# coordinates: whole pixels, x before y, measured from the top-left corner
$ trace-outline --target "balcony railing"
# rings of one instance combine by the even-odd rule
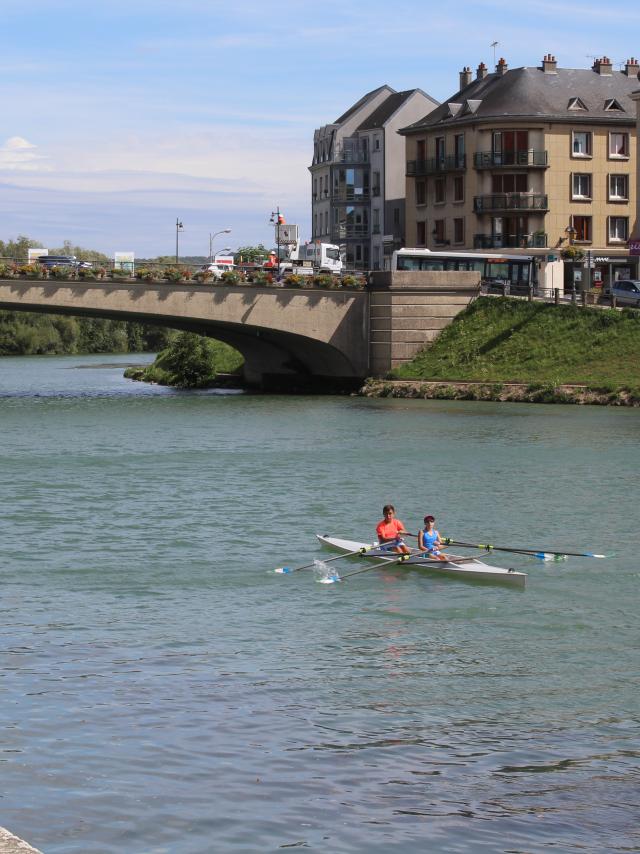
[[[544,211],[548,210],[548,195],[529,193],[503,193],[501,194],[483,195],[474,197],[474,211],[477,213],[486,213],[502,211]]]
[[[541,151],[529,149],[527,150],[501,152],[483,151],[474,153],[474,165],[476,169],[487,169],[518,166],[532,168],[547,168],[548,164],[547,150]]]
[[[334,240],[356,239],[363,238],[368,238],[370,235],[370,227],[367,225],[354,225],[349,224],[338,226],[338,229],[334,228],[332,238]]]
[[[466,157],[463,155],[451,155],[438,158],[432,158],[424,160],[413,160],[407,161],[406,168],[406,175],[409,177],[419,177],[456,171],[464,171],[466,168]]]
[[[543,248],[547,247],[547,234],[541,233],[536,233],[532,234],[512,234],[494,235],[476,234],[474,237],[474,248],[479,249],[528,248]]]
[[[351,202],[356,203],[368,203],[370,200],[370,194],[368,189],[356,191],[352,189],[344,189],[333,190],[332,199],[333,202],[342,203]]]

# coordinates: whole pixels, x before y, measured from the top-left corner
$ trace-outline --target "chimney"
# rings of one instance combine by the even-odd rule
[[[638,61],[633,57],[626,61],[624,73],[628,76],[637,76],[638,72],[640,68]]]
[[[470,67],[464,67],[460,73],[459,71],[459,89],[462,90],[472,82],[473,76]]]
[[[507,64],[504,58],[500,58],[496,66],[496,74],[503,75],[507,72],[508,68]]]
[[[556,58],[550,54],[548,54],[543,58],[542,65],[542,69],[544,73],[551,74],[557,74],[557,67]]]
[[[485,78],[487,76],[488,72],[487,68],[484,62],[481,62],[478,66],[476,73],[476,79],[480,80]]]
[[[605,56],[600,59],[595,59],[592,69],[594,71],[602,76],[612,76],[612,63],[608,57]]]

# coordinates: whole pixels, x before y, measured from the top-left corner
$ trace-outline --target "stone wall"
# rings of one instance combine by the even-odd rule
[[[369,316],[370,374],[375,377],[385,376],[389,370],[411,360],[419,351],[432,342],[445,327],[479,294],[480,276],[479,272],[426,272],[384,271],[371,274]]]

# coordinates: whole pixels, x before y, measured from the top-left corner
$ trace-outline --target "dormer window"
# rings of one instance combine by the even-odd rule
[[[574,97],[569,100],[567,109],[574,111],[587,111],[587,108],[583,101],[578,97]]]
[[[625,111],[618,101],[614,98],[606,100],[604,107],[605,111],[616,111],[623,112]]]

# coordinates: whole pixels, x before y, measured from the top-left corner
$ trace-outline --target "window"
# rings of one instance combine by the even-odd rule
[[[435,140],[435,150],[436,164],[437,166],[444,165],[445,153],[445,141],[444,137],[437,137]]]
[[[376,136],[374,140],[374,149],[376,150],[380,150],[380,137]]]
[[[605,101],[604,107],[605,111],[615,111],[624,112],[624,108],[620,104],[614,97]]]
[[[591,200],[591,188],[592,178],[591,174],[583,173],[573,173],[572,178],[572,200]]]
[[[572,134],[572,157],[592,157],[592,132],[588,131],[579,132],[575,131]]]
[[[609,220],[608,238],[609,242],[626,242],[628,238],[628,217],[615,217],[611,216]]]
[[[464,218],[454,218],[453,223],[454,233],[453,242],[457,244],[464,243]]]
[[[458,134],[454,136],[454,147],[455,163],[456,167],[464,167],[465,163],[465,155],[464,134]]]
[[[328,235],[329,229],[329,215],[328,211],[325,211],[324,215],[325,233],[327,233]]]
[[[393,224],[396,225],[400,225],[400,208],[398,207],[394,207],[393,212]]]
[[[608,197],[609,201],[628,201],[628,175],[617,175],[613,174],[609,176],[609,192]]]
[[[434,182],[434,200],[436,204],[441,204],[445,202],[445,178],[437,178]]]
[[[513,174],[507,173],[492,175],[492,194],[511,193],[523,193],[527,192],[528,186],[528,177],[526,173],[517,173]]]
[[[455,176],[453,180],[453,202],[459,202],[464,201],[464,180],[462,176]]]
[[[313,231],[314,237],[318,235],[318,216],[316,212],[314,215],[314,224]]]
[[[445,243],[445,219],[434,220],[434,228],[433,232],[434,238],[434,243],[439,244]]]
[[[629,156],[629,133],[624,133],[613,132],[609,134],[609,158],[620,158],[627,159]]]
[[[416,205],[422,205],[426,204],[426,181],[417,181],[416,184]]]
[[[314,178],[313,183],[313,195],[314,199],[317,198],[317,178]]]
[[[426,221],[417,221],[417,246],[426,246]]]
[[[416,146],[416,159],[419,161],[424,161],[426,158],[426,140],[418,140]]]
[[[372,178],[373,178],[372,183],[372,194],[375,196],[379,196],[381,191],[380,176],[380,171],[374,171]]]
[[[572,97],[569,101],[568,106],[568,110],[581,111],[586,111],[587,108],[583,101],[578,97]]]
[[[591,216],[574,216],[572,220],[572,224],[575,231],[574,241],[579,242],[592,242],[592,220]]]

